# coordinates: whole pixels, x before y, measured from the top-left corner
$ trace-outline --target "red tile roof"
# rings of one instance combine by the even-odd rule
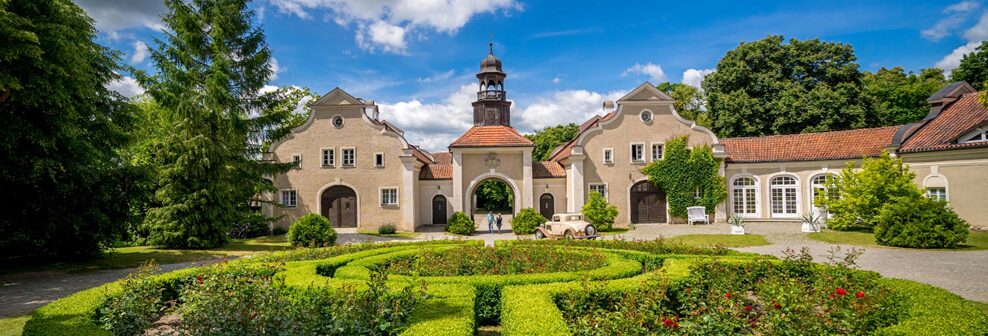
[[[562,165],[557,162],[549,161],[534,163],[532,168],[533,174],[533,178],[564,178],[566,173]]]
[[[988,122],[988,110],[979,100],[980,93],[970,93],[964,95],[944,108],[940,113],[930,120],[906,140],[900,148],[900,152],[916,152],[975,147],[988,146],[988,142],[963,143],[957,143],[959,137]]]
[[[436,163],[442,163],[451,164],[452,162],[452,154],[449,152],[438,152],[432,154],[434,159],[435,159]]]
[[[508,126],[474,126],[451,144],[450,147],[511,147],[534,146],[532,142],[523,136],[513,128]]]
[[[882,150],[891,145],[894,134],[902,126],[888,126],[883,127],[841,131],[784,135],[722,139],[729,162],[784,162],[851,159],[876,156],[880,155]]]
[[[419,177],[420,180],[448,180],[452,179],[453,171],[452,164],[440,163],[434,163],[423,166],[420,172]]]

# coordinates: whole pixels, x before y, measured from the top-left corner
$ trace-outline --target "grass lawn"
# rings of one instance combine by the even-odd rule
[[[614,235],[627,233],[630,229],[628,228],[612,228],[608,230],[599,230],[600,234],[605,235]]]
[[[825,230],[821,232],[808,234],[808,238],[820,241],[833,244],[852,245],[869,247],[890,248],[896,247],[883,246],[876,243],[872,233],[864,231],[839,231]],[[970,232],[966,243],[952,250],[984,250],[988,249],[988,232]]]
[[[768,245],[769,243],[763,236],[751,234],[742,235],[724,234],[691,234],[687,235],[676,236],[665,238],[667,242],[678,243],[695,246],[712,246],[735,247],[744,247]]]
[[[266,236],[242,240],[233,240],[223,247],[205,250],[159,249],[154,247],[142,246],[115,248],[107,251],[103,256],[83,262],[51,262],[20,260],[12,267],[5,267],[0,273],[10,273],[28,271],[43,271],[56,270],[69,272],[136,267],[144,263],[148,260],[154,259],[158,264],[166,264],[208,260],[243,256],[260,252],[292,249],[285,236]]]
[[[981,310],[987,314],[988,314],[988,303],[975,301],[970,301]]]
[[[22,334],[23,328],[25,324],[30,318],[30,314],[14,317],[0,318],[0,336],[18,336]]]
[[[393,238],[400,238],[411,239],[417,237],[420,233],[412,232],[402,232],[400,231],[393,234],[381,234],[377,232],[379,231],[373,230],[358,230],[358,233],[366,235],[378,236],[382,237]]]

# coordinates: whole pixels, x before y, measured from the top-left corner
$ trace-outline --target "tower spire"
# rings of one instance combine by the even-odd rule
[[[480,65],[480,70],[476,75],[479,82],[479,88],[476,101],[472,104],[474,108],[474,125],[479,126],[497,125],[510,126],[510,108],[511,102],[506,100],[506,92],[504,88],[504,80],[507,76],[502,70],[502,63],[498,58],[493,55],[493,34],[491,34],[491,38],[489,42],[489,53],[482,61]]]
[[[493,55],[493,33],[490,33],[489,42],[489,54],[492,55]]]

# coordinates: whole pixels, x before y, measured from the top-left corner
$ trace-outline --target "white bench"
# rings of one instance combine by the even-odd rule
[[[703,222],[710,225],[709,217],[706,213],[705,207],[701,206],[696,206],[687,208],[688,216],[688,224],[692,225],[697,222]]]

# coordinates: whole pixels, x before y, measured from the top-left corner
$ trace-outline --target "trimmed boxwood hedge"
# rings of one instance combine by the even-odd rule
[[[571,335],[561,312],[554,302],[555,295],[581,289],[584,281],[600,281],[605,291],[621,292],[640,286],[648,279],[662,277],[672,282],[686,279],[694,262],[715,258],[720,261],[743,263],[768,257],[724,250],[686,249],[662,243],[603,242],[553,243],[522,241],[501,242],[497,245],[554,244],[578,253],[602,253],[607,257],[605,266],[592,270],[535,274],[417,277],[393,275],[389,278],[389,287],[400,288],[412,280],[426,282],[428,297],[415,306],[402,335],[437,335],[446,336],[473,335],[478,324],[500,322],[502,335]],[[284,278],[286,285],[301,288],[316,286],[330,288],[350,287],[364,289],[370,270],[394,258],[413,255],[427,249],[441,250],[467,246],[481,246],[482,241],[447,240],[426,242],[361,244],[270,253],[229,263],[264,263],[281,269],[275,276]],[[906,280],[882,279],[881,284],[903,296],[906,313],[897,324],[875,331],[880,335],[988,335],[988,317],[971,303],[942,289]],[[121,291],[120,282],[112,282],[53,302],[35,311],[24,328],[24,335],[110,335],[93,322],[92,314],[105,298]],[[195,268],[155,275],[153,279],[174,292],[207,270]]]

